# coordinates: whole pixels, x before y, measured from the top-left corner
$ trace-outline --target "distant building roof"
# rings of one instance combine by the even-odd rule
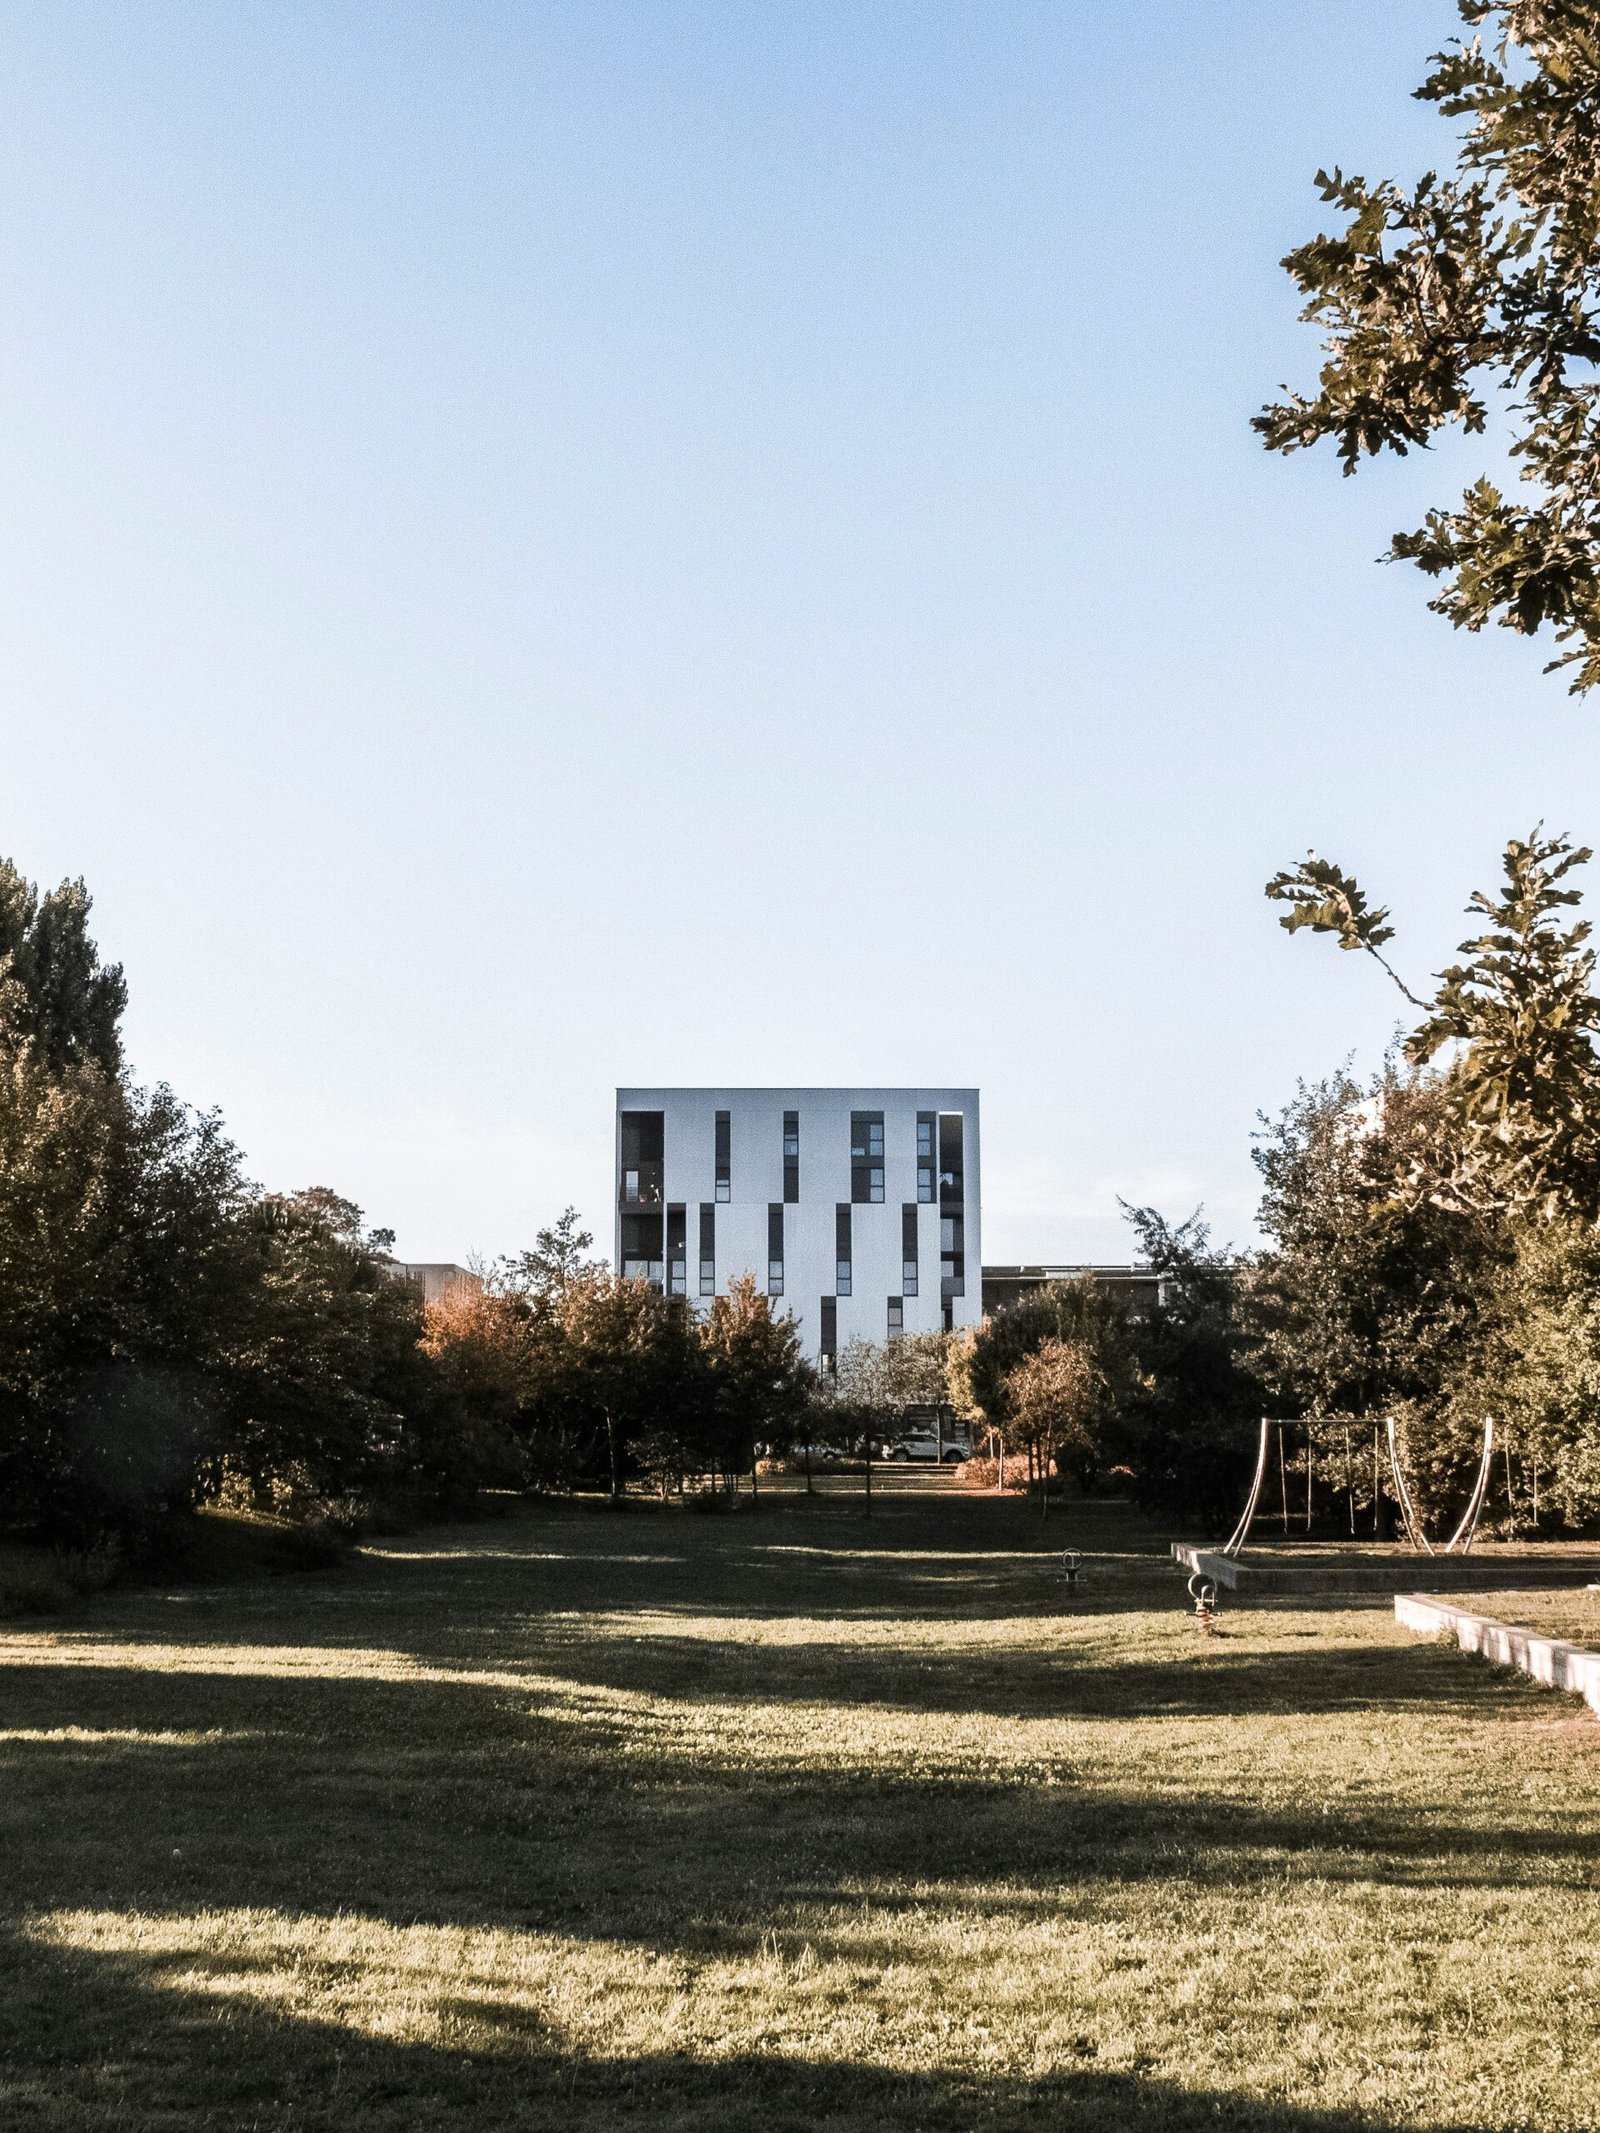
[[[386,1267],[394,1279],[407,1281],[421,1292],[424,1302],[431,1304],[442,1302],[451,1294],[462,1289],[478,1293],[484,1286],[482,1276],[454,1262],[405,1262],[389,1259]]]
[[[1125,1264],[1076,1263],[1066,1264],[985,1265],[982,1270],[982,1305],[986,1314],[1053,1283],[1092,1277],[1098,1286],[1132,1308],[1160,1300],[1163,1276],[1151,1268]]]

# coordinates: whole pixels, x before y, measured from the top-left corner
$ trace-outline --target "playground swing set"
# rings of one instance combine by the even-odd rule
[[[1451,1537],[1439,1550],[1429,1541],[1403,1472],[1394,1417],[1389,1415],[1383,1425],[1394,1497],[1407,1543],[1421,1554],[1467,1555],[1471,1548],[1488,1490],[1495,1437],[1494,1417],[1486,1415],[1479,1469],[1467,1505]],[[1262,1417],[1255,1470],[1243,1512],[1220,1554],[1237,1560],[1245,1545],[1257,1517],[1269,1468],[1272,1434],[1277,1433],[1282,1525],[1286,1537],[1291,1523],[1285,1432],[1303,1429],[1306,1437],[1306,1486],[1305,1525],[1308,1533],[1313,1523],[1314,1444],[1308,1422]],[[1199,1625],[1207,1634],[1213,1629],[1217,1600],[1216,1582],[1197,1570],[1187,1584]],[[1377,1515],[1380,1497],[1379,1432],[1374,1432],[1373,1510]],[[1354,1495],[1351,1491],[1352,1534],[1354,1530]],[[1346,1467],[1351,1456],[1346,1432]]]

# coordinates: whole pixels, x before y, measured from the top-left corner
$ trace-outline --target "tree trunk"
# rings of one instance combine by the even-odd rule
[[[869,1519],[871,1515],[872,1449],[870,1434],[866,1442],[865,1472],[865,1514]]]
[[[752,1450],[751,1478],[752,1484],[752,1501],[753,1509],[758,1500],[757,1454],[754,1444]]]
[[[622,1498],[622,1482],[620,1464],[620,1453],[615,1423],[613,1415],[608,1411],[606,1415],[611,1484],[610,1493],[613,1506],[620,1505]]]

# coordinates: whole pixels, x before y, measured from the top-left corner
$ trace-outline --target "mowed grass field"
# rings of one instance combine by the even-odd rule
[[[1588,1649],[1600,1650],[1600,1582],[1591,1587],[1537,1588],[1521,1592],[1441,1591],[1438,1596],[1468,1610],[1516,1626],[1565,1640]],[[1600,1563],[1596,1563],[1590,1575],[1600,1580]]]
[[[1600,1726],[1581,1704],[1396,1629],[1389,1600],[1234,1608],[1203,1638],[1158,1536],[1124,1506],[1069,1506],[1042,1531],[1036,1509],[917,1475],[878,1492],[869,1524],[854,1484],[810,1499],[789,1488],[723,1519],[638,1503],[619,1516],[577,1505],[382,1543],[341,1572],[98,1598],[67,1623],[0,1627],[0,2125],[9,2133],[196,2133],[199,2128],[841,2128],[1286,2129],[1600,2127]],[[1089,1551],[1080,1597],[1066,1599],[1054,1550],[1068,1540]]]

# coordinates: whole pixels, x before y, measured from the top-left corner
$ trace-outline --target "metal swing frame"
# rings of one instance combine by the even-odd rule
[[[1454,1533],[1441,1551],[1446,1554],[1469,1553],[1487,1492],[1494,1441],[1494,1417],[1486,1416],[1484,1420],[1484,1439],[1478,1476],[1466,1509]],[[1408,1539],[1414,1547],[1430,1556],[1439,1553],[1427,1539],[1404,1478],[1399,1461],[1395,1416],[1385,1418],[1391,1471]]]
[[[1484,1417],[1484,1441],[1477,1480],[1462,1519],[1441,1552],[1466,1554],[1470,1550],[1487,1492],[1494,1441],[1494,1418]],[[1245,1508],[1230,1537],[1220,1552],[1226,1557],[1237,1558],[1247,1540],[1257,1510],[1267,1470],[1271,1431],[1294,1425],[1283,1419],[1262,1417],[1257,1463]],[[1431,1556],[1437,1552],[1427,1538],[1402,1474],[1398,1453],[1395,1417],[1386,1417],[1390,1467],[1407,1539],[1414,1548]]]

